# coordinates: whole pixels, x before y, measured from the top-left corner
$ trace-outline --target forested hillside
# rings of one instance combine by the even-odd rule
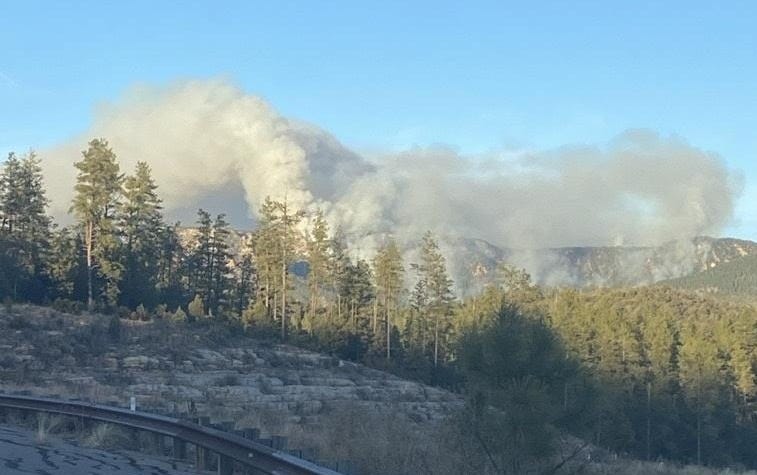
[[[757,347],[757,312],[752,306],[727,303],[664,287],[581,290],[538,287],[526,271],[500,263],[486,270],[487,279],[472,296],[458,297],[439,239],[430,231],[418,237],[417,258],[407,263],[397,242],[387,237],[373,256],[356,259],[338,229],[332,229],[321,211],[294,209],[285,200],[265,199],[258,213],[258,228],[236,240],[224,216],[200,210],[191,233],[164,220],[159,192],[146,162],[123,175],[115,153],[104,139],[94,139],[76,164],[78,175],[71,212],[76,224],[63,228],[54,226],[46,213],[47,200],[36,156],[9,157],[0,177],[0,299],[48,304],[70,313],[106,314],[116,329],[120,319],[162,321],[190,332],[211,332],[218,328],[298,345],[451,389],[466,396],[467,407],[454,417],[456,429],[471,446],[465,448],[470,473],[518,473],[556,471],[568,455],[562,454],[557,440],[567,432],[604,448],[650,460],[660,458],[717,465],[740,464],[757,468],[755,415]],[[694,241],[709,259],[721,262],[752,252],[750,243],[733,241],[721,250],[714,242]],[[301,263],[307,271],[292,272]]]
[[[730,296],[738,296],[752,298],[757,296],[757,256],[749,255],[701,272],[664,282],[664,284],[679,288],[703,291],[715,294]]]

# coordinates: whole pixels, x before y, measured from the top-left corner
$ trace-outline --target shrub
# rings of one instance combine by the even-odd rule
[[[134,320],[145,321],[149,320],[149,316],[143,304],[139,304],[141,305],[138,305],[134,312],[131,313],[131,318]]]
[[[197,320],[203,318],[205,315],[204,303],[203,302],[199,295],[195,295],[194,299],[189,303],[188,308],[189,314],[193,319]]]
[[[181,307],[178,307],[176,311],[172,314],[171,315],[171,320],[178,323],[182,322],[186,322],[187,318],[187,314],[185,313]]]
[[[156,318],[163,319],[167,318],[168,316],[167,304],[160,304],[156,306],[155,310],[155,314]]]

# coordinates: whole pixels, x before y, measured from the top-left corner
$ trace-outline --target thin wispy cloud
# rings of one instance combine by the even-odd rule
[[[20,84],[16,80],[6,73],[0,70],[0,87],[11,89],[16,89],[20,87]]]

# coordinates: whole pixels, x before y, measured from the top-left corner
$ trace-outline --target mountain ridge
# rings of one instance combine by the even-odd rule
[[[737,238],[700,236],[689,240],[672,241],[658,246],[575,246],[535,249],[523,249],[500,247],[483,239],[443,236],[439,240],[458,294],[465,296],[473,294],[496,280],[499,267],[505,264],[526,269],[537,284],[554,287],[602,287],[647,285],[681,278],[709,270],[748,256],[757,256],[757,242]],[[234,230],[229,235],[229,244],[233,257],[238,258],[248,241],[252,238],[253,232]],[[180,235],[185,244],[191,242],[196,232],[195,228],[182,228]],[[406,260],[412,263],[412,257],[417,251],[417,242],[404,247]],[[299,266],[297,272],[302,278],[307,274],[306,266]]]

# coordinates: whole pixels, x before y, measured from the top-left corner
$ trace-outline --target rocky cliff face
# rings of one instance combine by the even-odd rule
[[[207,416],[216,421],[258,423],[261,415],[275,416],[282,427],[286,425],[321,427],[334,411],[345,409],[378,413],[391,412],[394,416],[419,425],[438,422],[462,403],[458,396],[443,390],[404,380],[386,373],[332,357],[287,346],[267,343],[208,327],[124,321],[118,341],[108,332],[107,317],[96,315],[73,316],[33,306],[17,306],[10,312],[0,310],[0,380],[4,389],[21,388],[40,394],[84,398],[113,405],[127,406],[130,397],[135,396],[140,407],[149,411],[183,415]]]

